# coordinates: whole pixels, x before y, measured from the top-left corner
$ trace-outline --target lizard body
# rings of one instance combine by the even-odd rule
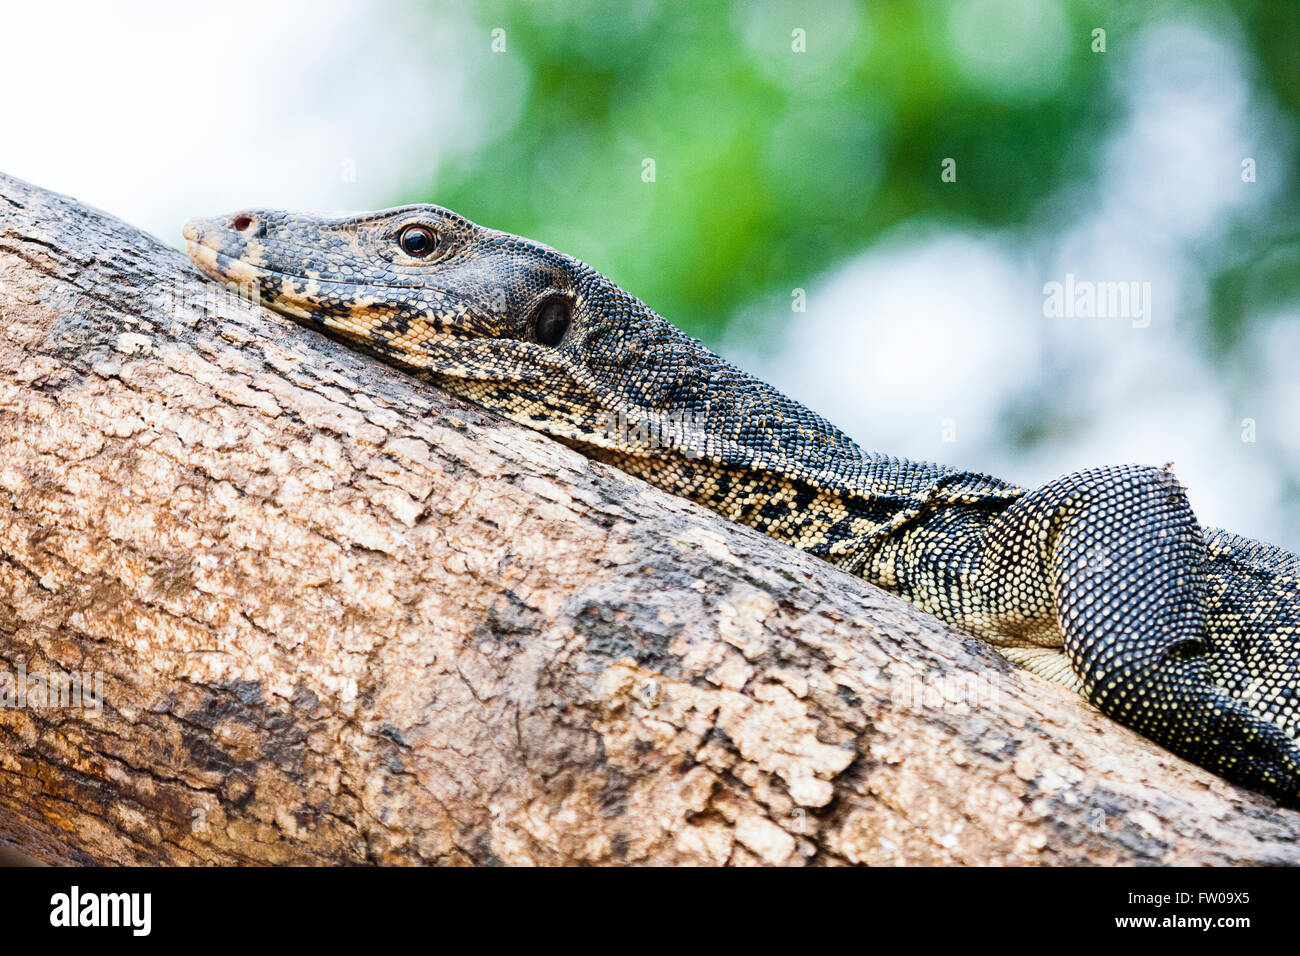
[[[720,358],[590,266],[539,243],[479,226],[439,206],[417,205],[357,216],[328,218],[261,210],[192,221],[184,227],[190,255],[203,271],[220,281],[254,283],[264,303],[505,416],[867,579],[1002,649],[1009,658],[1082,694],[1113,718],[1226,778],[1300,807],[1300,559],[1282,549],[1198,525],[1184,490],[1168,469],[1126,464],[1074,473],[1032,490],[959,469],[868,453],[818,415]]]

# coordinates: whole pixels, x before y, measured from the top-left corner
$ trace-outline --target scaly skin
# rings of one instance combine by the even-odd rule
[[[1131,464],[1073,473],[1029,492],[985,475],[868,453],[817,415],[717,356],[589,266],[540,244],[477,225],[441,207],[421,204],[354,217],[328,218],[259,210],[191,222],[184,228],[190,255],[205,273],[221,281],[254,283],[265,305],[406,368],[424,373],[448,390],[874,582],[1000,648],[1010,659],[1078,691],[1111,717],[1229,779],[1300,807],[1300,560],[1283,550],[1198,525],[1183,489],[1168,470]]]

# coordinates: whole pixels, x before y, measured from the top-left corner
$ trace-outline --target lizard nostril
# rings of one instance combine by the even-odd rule
[[[232,225],[235,230],[241,232],[247,230],[252,224],[252,218],[246,215],[238,215],[233,221]]]

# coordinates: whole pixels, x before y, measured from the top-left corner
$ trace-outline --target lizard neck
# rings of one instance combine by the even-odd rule
[[[592,444],[576,436],[567,442],[586,454],[636,476],[661,489],[694,501],[727,518],[838,564],[853,554],[866,541],[910,518],[953,469],[869,454],[828,421],[782,393],[700,347],[689,366],[696,373],[687,387],[646,396],[645,377],[634,378],[636,391],[607,390],[602,406],[615,411],[609,418],[616,440]],[[627,379],[602,375],[604,384]]]

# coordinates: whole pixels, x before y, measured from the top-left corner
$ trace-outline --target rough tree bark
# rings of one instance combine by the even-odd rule
[[[1010,666],[993,651],[854,578],[472,407],[204,283],[180,253],[97,211],[7,177],[0,183],[0,675],[102,674],[103,708],[0,706],[0,841],[51,862],[282,863],[1226,863],[1300,861],[1300,817],[1192,767],[1096,714],[1084,701]]]

